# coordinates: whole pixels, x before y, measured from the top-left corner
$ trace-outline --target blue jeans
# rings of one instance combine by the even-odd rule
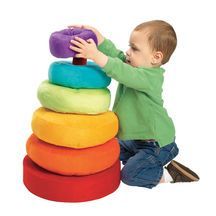
[[[158,143],[156,141],[134,140],[128,140],[124,141],[119,139],[120,147],[120,159],[124,166],[121,171],[121,179],[125,184],[133,186],[138,186],[142,187],[151,188],[157,185],[161,179],[163,172],[163,166],[173,159],[178,153],[178,148],[175,142],[174,142],[163,147],[159,147]]]

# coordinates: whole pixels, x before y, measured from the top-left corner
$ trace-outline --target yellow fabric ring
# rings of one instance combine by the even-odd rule
[[[104,143],[113,138],[117,134],[118,130],[118,119],[114,112],[109,111],[101,114],[95,115],[66,114],[54,112],[48,109],[41,107],[34,112],[32,120],[32,129],[34,134],[40,139],[44,141],[58,146],[62,146],[74,148],[85,148],[99,145]]]

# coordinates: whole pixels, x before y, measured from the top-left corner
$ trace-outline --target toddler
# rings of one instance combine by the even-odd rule
[[[119,82],[114,103],[113,110],[117,115],[119,119],[119,130],[117,136],[119,140],[121,152],[120,153],[120,159],[124,166],[121,172],[121,178],[123,182],[129,185],[151,188],[163,182],[185,182],[196,181],[200,178],[194,172],[176,161],[172,161],[178,153],[178,148],[175,142],[175,128],[172,120],[163,105],[162,90],[165,70],[161,66],[168,62],[176,47],[177,41],[176,34],[172,26],[167,22],[160,20],[153,20],[141,24],[135,27],[130,36],[129,43],[129,48],[125,55],[122,51],[118,50],[112,42],[104,37],[98,30],[90,26],[69,26],[69,28],[78,27],[92,30],[96,35],[98,39],[98,48],[92,39],[84,40],[77,37],[71,41],[70,49],[77,52],[76,57],[90,59],[100,66],[107,75]],[[163,167],[170,161],[172,162],[166,167]]]

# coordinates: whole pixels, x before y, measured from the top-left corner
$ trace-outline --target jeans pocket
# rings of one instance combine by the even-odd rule
[[[172,147],[170,151],[171,154],[173,158],[172,159],[178,155],[179,151],[179,150],[175,142],[173,144],[172,142]]]
[[[179,150],[175,142],[172,143],[166,146],[161,149],[160,158],[163,164],[164,165],[171,161],[173,159],[178,155]]]

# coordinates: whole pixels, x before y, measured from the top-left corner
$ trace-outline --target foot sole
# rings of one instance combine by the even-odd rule
[[[183,165],[179,163],[178,162],[173,160],[168,166],[167,169],[168,167],[168,172],[171,168],[172,170],[171,166],[173,166],[173,170],[174,169],[181,173],[183,176],[187,178],[188,182],[191,181],[197,181],[199,180],[199,176],[191,170]]]

